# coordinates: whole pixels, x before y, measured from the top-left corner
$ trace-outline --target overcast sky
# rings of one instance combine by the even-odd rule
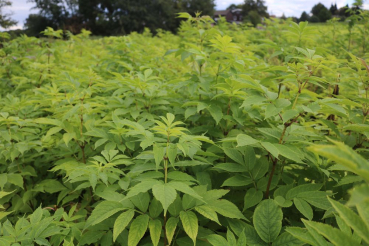
[[[277,16],[281,16],[284,13],[286,17],[293,16],[299,17],[303,11],[309,12],[314,5],[319,2],[323,3],[326,7],[330,7],[331,3],[337,3],[337,7],[341,7],[347,4],[351,4],[354,0],[265,0],[269,13]],[[12,7],[7,10],[13,12],[13,18],[18,22],[17,26],[12,27],[12,29],[22,28],[25,20],[30,13],[36,13],[36,10],[30,10],[35,4],[27,2],[30,0],[12,0],[13,4]],[[245,2],[243,0],[215,0],[217,10],[221,10],[226,9],[229,5],[233,3],[237,4]],[[364,8],[369,9],[369,0],[366,0]]]

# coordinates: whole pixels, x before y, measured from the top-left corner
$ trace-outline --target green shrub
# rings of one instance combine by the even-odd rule
[[[1,51],[0,122],[0,245],[176,245],[222,246],[271,245],[367,245],[369,241],[368,209],[369,205],[369,133],[368,114],[369,66],[364,47],[367,25],[351,27],[350,32],[355,39],[350,52],[343,50],[348,39],[348,30],[336,27],[339,23],[309,26],[307,22],[278,23],[268,19],[263,30],[221,22],[214,26],[210,18],[181,13],[180,17],[185,18],[177,35],[160,31],[156,37],[149,32],[121,37],[90,38],[87,30],[76,36],[68,33],[69,40],[62,40],[63,32],[48,28],[42,33],[48,38],[38,39],[24,36],[5,42]]]

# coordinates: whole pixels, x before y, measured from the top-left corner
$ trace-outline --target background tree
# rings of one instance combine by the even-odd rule
[[[347,5],[343,7],[342,6],[339,10],[338,8],[338,15],[342,18],[340,19],[345,19],[345,18],[350,16],[350,14],[349,9],[350,9],[348,5]]]
[[[242,4],[235,5],[237,4],[232,4],[228,6],[227,9],[227,10],[242,9],[243,4],[242,6]]]
[[[332,18],[332,14],[331,13],[327,8],[322,8],[318,15],[318,16],[321,22],[326,22],[328,20]]]
[[[245,0],[245,2],[242,6],[242,13],[244,17],[244,21],[248,21],[252,23],[255,27],[258,23],[261,23],[261,17],[269,17],[269,15],[267,12],[267,6],[265,6],[265,1],[261,0]]]
[[[269,15],[267,12],[267,7],[264,0],[245,0],[245,2],[242,8],[244,16],[246,16],[248,15],[250,11],[255,11],[262,17],[269,17]]]
[[[214,0],[182,0],[184,9],[183,8],[184,11],[189,13],[193,16],[195,12],[200,12],[203,14],[201,15],[206,15],[213,16],[214,12],[214,9],[215,5]]]
[[[287,19],[292,21],[296,23],[300,22],[299,21],[299,18],[298,18],[294,16],[291,16],[287,18]]]
[[[331,13],[323,4],[319,3],[315,5],[314,5],[311,11],[312,15],[318,17],[319,21],[321,22],[325,22],[330,19],[331,19],[332,15]]]
[[[29,16],[25,25],[35,31],[44,29],[46,23],[55,29],[63,28],[72,31],[73,33],[78,32],[82,28],[90,29],[94,35],[116,35],[127,34],[133,31],[142,32],[145,28],[149,28],[153,33],[158,28],[175,32],[180,23],[179,19],[175,18],[178,12],[187,12],[193,15],[197,12],[201,12],[204,15],[213,15],[215,5],[213,0],[30,0],[36,4],[35,9],[39,9],[39,16]],[[40,21],[42,19],[46,20],[44,22]]]
[[[359,9],[362,9],[364,2],[364,0],[355,0],[353,4],[353,7],[355,7]]]
[[[310,17],[309,20],[311,23],[316,23],[320,22],[319,18],[316,16],[314,15]]]
[[[39,29],[47,24],[47,25],[56,29],[68,29],[67,24],[68,22],[70,26],[73,19],[76,22],[82,22],[82,20],[78,20],[77,16],[78,16],[78,0],[29,0],[37,5],[33,8],[39,10],[38,17],[32,14],[26,21],[26,26],[33,26],[34,30]],[[39,21],[42,19],[45,19],[45,23]]]
[[[333,4],[335,5],[331,4],[331,6],[329,10],[330,11],[332,15],[337,15],[338,10],[337,5],[338,4]]]
[[[261,19],[260,16],[257,11],[251,10],[253,11],[250,11],[247,17],[247,20],[253,24],[255,28],[256,26],[258,26],[256,25],[261,23]]]
[[[309,21],[310,16],[304,11],[301,15],[299,19],[300,23],[302,21]]]
[[[319,4],[314,5],[311,11],[312,14],[316,16],[318,16],[319,13],[322,9],[327,8],[321,3],[317,3]]]
[[[37,14],[30,14],[26,20],[24,24],[24,28],[26,29],[26,34],[29,36],[37,36],[41,33],[40,32],[45,30],[48,26],[52,26],[52,24],[49,19],[41,15]]]
[[[12,5],[12,2],[10,1],[4,0],[0,0],[0,27],[5,28],[5,29],[10,27],[18,23],[16,21],[10,18],[11,14],[12,13],[4,13],[4,8]]]

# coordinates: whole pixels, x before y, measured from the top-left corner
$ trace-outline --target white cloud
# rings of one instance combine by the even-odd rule
[[[354,0],[265,0],[266,5],[268,8],[268,12],[277,16],[281,16],[283,13],[287,16],[293,16],[300,17],[301,13],[305,11],[309,13],[314,5],[320,2],[328,8],[330,7],[332,3],[337,3],[338,8],[345,6],[347,4],[351,4]],[[244,2],[244,0],[216,0],[216,9],[220,10],[225,9],[232,3],[239,4]],[[367,9],[369,8],[368,4],[364,4],[365,8]]]
[[[216,9],[221,10],[222,10],[226,9],[229,5],[234,4],[240,4],[244,3],[244,0],[217,0],[215,1],[216,5]]]
[[[37,13],[37,10],[32,10],[32,8],[36,5],[33,3],[28,2],[28,0],[12,0],[12,6],[10,7],[5,8],[5,13],[12,13],[12,14],[11,18],[17,21],[17,25],[14,26],[8,29],[12,30],[17,29],[22,29],[25,21],[29,14],[32,13]]]

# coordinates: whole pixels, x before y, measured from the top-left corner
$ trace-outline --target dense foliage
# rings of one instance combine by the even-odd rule
[[[1,51],[0,122],[0,245],[156,245],[197,246],[296,245],[369,245],[369,123],[369,72],[366,35],[369,26],[358,23],[350,29],[335,21],[329,25],[309,27],[307,22],[295,23],[278,23],[268,20],[264,30],[229,24],[221,20],[215,27],[210,18],[180,14],[188,20],[183,22],[177,35],[160,31],[156,37],[147,30],[142,34],[133,33],[129,36],[91,39],[86,31],[65,41],[59,40],[61,33],[50,28],[44,31],[47,39],[22,37],[6,43]]]
[[[205,15],[213,16],[215,4],[213,0],[30,0],[39,12],[38,14],[30,14],[26,21],[25,26],[27,34],[32,36],[37,35],[48,26],[54,28],[68,30],[74,33],[79,33],[82,28],[88,29],[95,35],[121,35],[130,33],[134,31],[141,32],[147,27],[154,33],[158,28],[174,32],[178,29],[180,22],[175,17],[178,12],[187,12],[193,14],[200,11]]]

